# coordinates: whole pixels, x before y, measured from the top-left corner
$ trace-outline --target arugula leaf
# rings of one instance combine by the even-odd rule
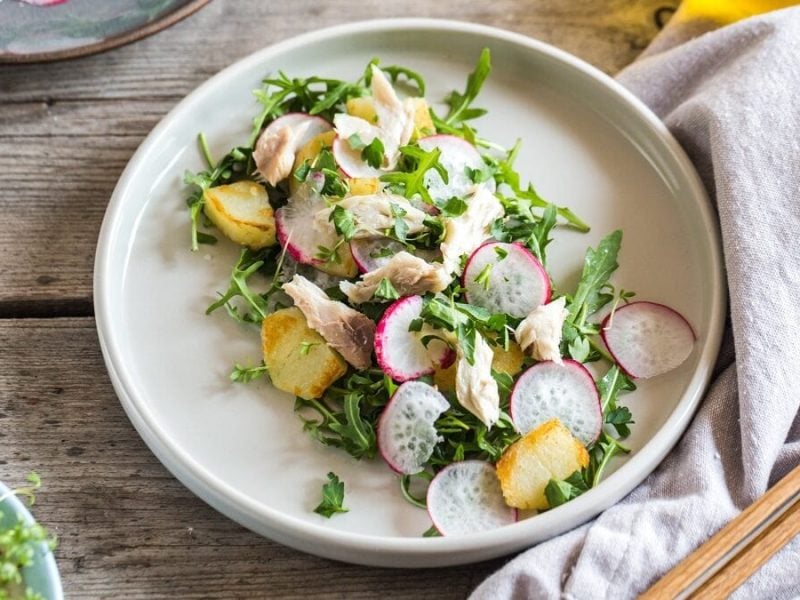
[[[200,232],[199,227],[205,201],[205,193],[207,189],[225,183],[232,183],[248,177],[253,170],[252,161],[252,150],[248,148],[234,148],[214,165],[205,136],[202,132],[198,134],[198,144],[201,152],[208,165],[208,169],[195,173],[185,171],[183,181],[185,185],[197,188],[187,199],[187,204],[190,212],[191,234],[191,249],[196,252],[199,244],[216,244],[217,238],[211,234]]]
[[[511,197],[500,196],[507,214],[517,217],[525,224],[535,224],[540,219],[534,213],[534,209],[546,209],[552,204],[540,196],[529,182],[527,188],[523,188],[520,179],[520,175],[513,167],[521,147],[521,141],[517,140],[514,146],[507,153],[505,158],[500,160],[484,156],[484,160],[489,161],[494,173],[495,182],[499,187],[508,186],[513,194]],[[563,219],[570,227],[582,232],[588,232],[591,228],[569,209],[565,207],[556,207],[557,215]],[[530,229],[525,234],[530,235]]]
[[[305,112],[315,115],[320,115],[332,122],[335,112],[343,112],[344,105],[349,98],[365,96],[369,91],[359,82],[351,83],[339,80],[318,77],[300,78],[290,78],[280,70],[276,77],[264,78],[262,88],[252,92],[263,108],[253,120],[253,126],[248,146],[253,148],[265,124],[288,112]]]
[[[358,133],[355,133],[347,138],[348,145],[354,150],[360,150],[366,147],[368,145],[363,141]]]
[[[463,214],[467,208],[467,204],[464,199],[457,197],[452,197],[445,201],[436,203],[443,216],[450,218],[457,217]]]
[[[589,489],[588,485],[580,471],[576,471],[564,480],[551,479],[548,483],[545,489],[545,493],[550,509],[554,508],[580,495]]]
[[[568,346],[568,350],[571,357],[575,360],[582,363],[587,361],[590,353],[590,345],[587,339],[578,335]]]
[[[552,240],[550,233],[555,225],[556,221],[557,210],[555,206],[551,204],[545,208],[540,221],[536,223],[530,236],[527,241],[527,245],[533,252],[544,266],[546,263],[546,248]]]
[[[397,299],[401,296],[388,278],[384,277],[379,283],[378,287],[374,293],[374,297],[389,300]]]
[[[468,459],[487,460],[495,463],[502,455],[504,451],[520,437],[506,411],[508,407],[507,402],[501,406],[501,414],[499,419],[490,430],[476,417],[462,407],[454,405],[439,418],[435,425],[437,431],[443,439],[437,445],[429,462],[433,468],[437,469],[457,461]]]
[[[344,508],[343,504],[344,498],[344,483],[340,481],[337,475],[330,471],[327,475],[329,482],[322,485],[322,501],[314,510],[314,512],[330,519],[334,514],[348,512],[348,509]]]
[[[624,438],[631,434],[628,425],[633,423],[632,416],[628,408],[617,406],[619,393],[633,391],[637,388],[634,383],[617,365],[613,365],[608,371],[597,383],[598,390],[601,396],[601,406],[604,416],[604,421],[614,427],[619,435]]]
[[[245,300],[251,311],[242,315],[241,320],[251,323],[260,323],[267,315],[267,302],[266,295],[256,293],[249,285],[248,280],[264,266],[267,258],[276,251],[269,249],[256,252],[249,249],[244,249],[241,254],[231,273],[229,289],[224,293],[220,294],[220,298],[206,309],[206,314],[210,314],[223,306],[230,307],[230,301],[236,297],[241,297]],[[233,311],[232,316],[239,313]],[[277,271],[273,284],[277,277]]]
[[[370,85],[372,77],[371,67],[375,65],[389,77],[393,83],[397,82],[401,76],[405,77],[409,82],[413,82],[418,93],[417,95],[421,97],[425,95],[425,85],[424,78],[417,72],[405,67],[395,65],[379,66],[380,60],[376,57],[369,62],[365,70],[363,78],[366,85]]]
[[[344,240],[340,239],[333,247],[329,248],[321,245],[317,247],[317,252],[314,257],[322,262],[336,264],[341,263],[342,259],[338,251],[340,247],[344,244]]]
[[[329,219],[333,224],[336,231],[346,241],[350,241],[355,235],[357,231],[357,225],[353,213],[339,205],[335,205],[330,214]]]
[[[431,526],[429,529],[424,532],[423,531],[422,537],[441,537],[441,533],[437,530],[435,526]]]
[[[487,263],[480,272],[474,279],[475,283],[476,283],[482,286],[484,290],[488,290],[490,286],[490,280],[493,263]]]
[[[394,218],[394,224],[393,229],[396,239],[402,242],[406,241],[409,228],[408,223],[402,218],[407,215],[407,211],[394,202],[390,202],[390,207],[391,213]]]
[[[231,381],[243,383],[247,383],[264,375],[268,372],[267,368],[263,363],[259,366],[255,367],[246,367],[239,364],[235,364],[234,368],[230,375]]]
[[[581,278],[574,296],[568,307],[569,314],[568,321],[580,329],[587,317],[600,309],[613,299],[613,296],[602,291],[607,284],[611,275],[618,267],[617,257],[620,249],[622,238],[622,230],[616,230],[602,239],[596,250],[592,248],[587,249]]]
[[[424,183],[424,176],[431,169],[436,170],[446,184],[449,180],[448,173],[439,161],[441,154],[441,150],[436,148],[429,153],[416,146],[403,146],[399,150],[405,159],[402,169],[380,176],[381,181],[389,183],[391,187],[400,192],[409,200],[418,194],[426,203],[433,205],[433,200]]]
[[[477,97],[484,83],[491,71],[491,56],[489,48],[483,48],[475,68],[468,76],[465,90],[462,94],[455,91],[451,92],[445,100],[449,107],[449,112],[443,120],[445,124],[452,126],[482,116],[487,112],[483,109],[470,108],[471,104]]]
[[[354,371],[328,389],[322,399],[305,400],[297,397],[295,401],[295,411],[303,423],[303,429],[322,444],[342,449],[357,459],[374,457],[377,451],[375,430],[382,409],[389,400],[391,383],[388,387],[383,373],[380,369],[374,368],[362,372]]]
[[[380,138],[376,137],[369,144],[364,146],[361,152],[361,158],[370,166],[374,168],[380,168],[384,160],[384,146]]]

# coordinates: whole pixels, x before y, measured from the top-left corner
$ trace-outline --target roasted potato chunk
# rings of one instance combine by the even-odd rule
[[[372,97],[358,97],[348,99],[346,105],[347,113],[351,115],[365,120],[371,123],[376,123],[377,117],[374,107]]]
[[[329,346],[317,332],[308,327],[305,317],[298,308],[293,307],[273,312],[262,321],[262,344],[264,360],[274,387],[305,399],[319,398],[329,386],[346,373],[347,365],[343,358]]]
[[[414,106],[414,128],[411,139],[413,141],[436,133],[436,129],[430,115],[428,103],[424,98],[413,98],[412,102]]]
[[[370,195],[378,193],[380,189],[380,182],[378,178],[349,178],[347,181],[349,188],[349,195],[353,196],[366,195]]]
[[[545,489],[551,478],[564,479],[576,471],[588,465],[589,457],[587,450],[558,419],[551,419],[527,434],[507,449],[496,465],[498,475],[506,502],[510,506],[523,509],[545,509],[549,506],[545,494]]]
[[[276,232],[273,211],[265,188],[254,181],[240,181],[232,184],[208,188],[204,194],[204,212],[211,221],[226,237],[239,244],[256,250],[276,244]]]

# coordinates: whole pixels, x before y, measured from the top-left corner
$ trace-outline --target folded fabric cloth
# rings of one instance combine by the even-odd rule
[[[695,164],[718,209],[729,290],[731,319],[712,385],[687,433],[665,462],[628,497],[591,522],[521,554],[480,585],[473,595],[474,600],[513,598],[631,598],[642,592],[758,497],[800,461],[800,191],[800,8],[790,8],[741,21],[670,48],[659,39],[652,50],[620,74],[618,80],[645,101],[666,123]],[[800,536],[783,549],[734,594],[734,598],[794,598],[800,594]]]

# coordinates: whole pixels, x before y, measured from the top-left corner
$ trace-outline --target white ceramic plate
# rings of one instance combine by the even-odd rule
[[[724,292],[718,240],[708,201],[690,162],[659,120],[614,81],[570,55],[523,36],[471,24],[427,19],[362,22],[311,33],[263,50],[226,69],[189,95],[155,128],[131,160],[115,190],[101,231],[95,269],[95,307],[100,339],[114,386],[131,421],[154,453],[187,487],[227,516],[268,537],[306,551],[336,559],[374,565],[431,567],[481,560],[518,550],[577,526],[622,498],[656,467],[684,431],[701,398],[718,349],[724,314]],[[203,311],[225,284],[238,250],[226,242],[191,253],[181,173],[203,167],[195,142],[199,130],[205,131],[217,157],[247,139],[255,105],[251,93],[265,74],[280,69],[295,75],[319,74],[346,79],[356,78],[370,58],[378,55],[385,64],[404,64],[426,75],[429,99],[441,99],[450,89],[461,88],[482,47],[491,47],[494,70],[477,103],[491,112],[477,124],[482,134],[509,147],[518,136],[525,141],[517,164],[544,197],[570,206],[594,228],[587,236],[561,229],[551,247],[550,262],[556,283],[569,289],[576,283],[585,249],[614,228],[624,229],[623,251],[614,283],[682,311],[699,334],[693,356],[677,371],[641,384],[638,391],[624,398],[635,416],[630,457],[614,462],[615,471],[599,487],[562,507],[505,528],[463,538],[420,538],[430,524],[426,513],[401,499],[396,478],[380,460],[362,463],[310,440],[292,411],[293,399],[261,382],[245,386],[231,383],[227,377],[234,362],[260,362],[259,336],[219,312],[207,318]],[[335,471],[346,483],[348,513],[327,520],[313,513],[327,471]]]

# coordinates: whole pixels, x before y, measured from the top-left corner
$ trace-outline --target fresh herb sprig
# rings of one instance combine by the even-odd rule
[[[604,237],[596,248],[588,248],[586,252],[581,277],[575,292],[569,299],[567,306],[568,315],[564,324],[562,336],[562,352],[569,353],[572,357],[578,356],[585,361],[596,360],[603,357],[613,364],[614,360],[594,338],[599,334],[599,325],[588,322],[588,318],[596,313],[614,300],[614,289],[609,282],[610,277],[618,267],[617,261],[622,241],[622,232],[617,230]],[[587,345],[591,347],[591,352],[585,352]],[[627,295],[631,293],[622,291]]]
[[[228,289],[223,293],[219,294],[220,298],[209,306],[206,310],[206,314],[210,314],[220,308],[225,307],[229,315],[236,320],[245,323],[259,323],[265,318],[269,311],[268,302],[269,297],[280,289],[279,276],[285,254],[275,247],[255,251],[247,249],[242,250],[238,260],[232,270]],[[249,281],[258,272],[272,277],[271,283],[266,292],[258,293],[250,286]],[[231,301],[235,298],[242,298],[249,309],[245,312],[241,312]],[[273,273],[268,273],[271,267],[275,269]]]
[[[216,244],[217,237],[199,230],[205,198],[205,192],[210,188],[219,185],[232,183],[248,177],[254,168],[251,148],[245,147],[234,148],[217,162],[212,158],[205,135],[201,132],[198,136],[198,144],[201,152],[207,164],[207,169],[194,173],[186,171],[183,180],[186,185],[192,186],[194,190],[187,199],[187,204],[190,212],[191,232],[191,250],[197,251],[200,244]]]
[[[341,449],[357,459],[372,458],[377,454],[376,430],[378,419],[393,390],[393,386],[380,369],[374,368],[363,371],[353,371],[336,385],[329,387],[322,399],[307,400],[297,397],[295,403],[295,411],[304,424],[303,430],[323,444]]]
[[[363,78],[354,83],[336,79],[316,77],[300,78],[290,78],[280,70],[276,77],[264,78],[262,88],[253,92],[257,100],[261,105],[261,110],[253,120],[253,127],[249,142],[250,148],[254,146],[265,124],[288,112],[304,112],[314,115],[318,115],[331,121],[337,112],[342,112],[348,99],[367,95],[368,91],[364,84]]]
[[[328,482],[322,485],[322,499],[320,503],[313,511],[327,518],[331,518],[335,514],[348,512],[348,509],[343,506],[345,492],[343,483],[336,474],[330,472],[327,474]]]
[[[8,528],[0,530],[0,600],[5,600],[12,597],[11,586],[17,587],[23,584],[22,573],[23,569],[33,564],[36,559],[40,544],[44,543],[50,551],[54,550],[57,544],[57,539],[49,533],[44,527],[37,523],[28,524],[20,518]],[[31,507],[36,501],[36,493],[41,486],[41,480],[37,472],[30,472],[27,477],[28,484],[12,490],[0,497],[0,503],[10,496],[14,495],[23,496]],[[42,596],[29,588],[25,588],[23,598],[27,600],[45,600]],[[0,521],[3,515],[0,511]]]

